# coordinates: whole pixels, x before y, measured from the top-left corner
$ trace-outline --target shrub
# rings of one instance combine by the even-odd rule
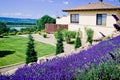
[[[8,32],[9,29],[7,28],[6,23],[0,21],[0,35],[4,33]]]
[[[8,33],[3,33],[2,36],[8,36]]]
[[[64,38],[65,38],[65,34],[69,31],[67,29],[63,29],[62,32]]]
[[[92,44],[94,32],[91,28],[87,28],[85,29],[87,36],[87,43],[88,41],[91,45]]]
[[[120,68],[119,70],[118,65],[117,67],[113,61],[110,62],[105,63],[101,63],[97,66],[93,66],[92,69],[88,69],[88,67],[86,72],[85,72],[81,70],[80,69],[80,73],[78,72],[79,75],[76,76],[76,79],[79,80],[120,80]]]
[[[47,36],[47,34],[45,33],[43,33],[43,37],[46,38]]]
[[[80,47],[82,45],[80,37],[80,34],[78,30],[75,42],[75,49]]]
[[[57,40],[58,36],[58,31],[61,31],[63,39],[64,39],[65,32],[68,31],[66,29],[62,29],[60,26],[55,33],[54,31],[54,35]]]
[[[29,36],[29,40],[26,53],[26,64],[33,62],[36,62],[37,60],[37,54],[34,49],[34,41],[32,36],[31,35],[30,33]]]
[[[40,32],[42,31],[37,32],[39,33],[39,35],[43,34]]]
[[[76,36],[76,32],[74,31],[66,31],[64,30],[63,34],[65,39],[67,43],[70,43],[71,42],[71,38],[75,38]]]
[[[69,33],[71,36],[71,38],[76,38],[76,32],[74,31],[69,31]]]
[[[74,31],[69,31],[65,29],[61,29],[62,35],[63,35],[63,39],[65,39],[67,43],[70,43],[71,39],[71,38],[75,38],[76,36],[76,32]],[[57,40],[58,34],[58,32],[55,32],[54,35]]]
[[[16,32],[10,32],[9,35],[16,35]]]
[[[75,38],[76,36],[76,32],[74,31],[63,30],[62,32],[65,38],[68,33],[70,36],[70,38]]]
[[[37,34],[37,31],[33,31],[32,34]]]
[[[0,38],[3,38],[3,35],[0,35]]]
[[[71,36],[68,31],[67,33],[66,31],[65,37],[65,41],[68,43],[72,42],[71,41]]]
[[[44,33],[45,33],[45,29],[44,29],[42,30],[40,31]]]
[[[25,31],[22,33],[27,34],[31,33],[29,32],[31,31]]]
[[[17,32],[16,35],[22,35],[24,33],[20,32]]]
[[[54,35],[57,40],[58,37],[58,32],[54,32]]]
[[[64,52],[63,41],[63,36],[60,30],[59,32],[58,30],[57,34],[58,34],[56,47],[56,54],[58,54]]]

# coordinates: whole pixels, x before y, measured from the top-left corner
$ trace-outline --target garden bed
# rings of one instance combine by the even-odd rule
[[[10,78],[10,80],[23,80],[23,78],[27,80],[29,79],[33,79],[36,80],[34,79],[47,80],[73,80],[77,71],[81,69],[84,71],[86,71],[85,65],[86,66],[90,66],[94,63],[96,65],[97,65],[101,62],[105,62],[112,59],[112,56],[108,54],[111,53],[116,50],[119,50],[120,49],[120,45],[119,40],[120,42],[120,36],[117,36],[117,37],[104,41],[103,41],[96,45],[86,50],[83,50],[76,54],[69,56],[65,58],[63,57],[61,58],[57,57],[51,60],[44,63],[39,64],[35,64],[31,66],[25,66],[22,68],[20,68],[15,72],[16,73],[10,76],[4,76],[3,74],[3,77]]]

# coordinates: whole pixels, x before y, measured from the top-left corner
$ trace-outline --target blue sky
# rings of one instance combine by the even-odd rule
[[[99,0],[0,0],[0,17],[12,17],[27,18],[39,18],[44,15],[49,15],[53,17],[59,16],[66,15],[66,13],[61,11],[64,9],[69,8],[82,5],[87,4],[90,2],[96,2]],[[110,4],[118,6],[120,6],[120,3],[116,0],[104,0],[104,2]]]

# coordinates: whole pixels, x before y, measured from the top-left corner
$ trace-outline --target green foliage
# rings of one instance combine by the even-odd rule
[[[16,35],[17,32],[13,31],[15,32],[9,32],[9,35]]]
[[[63,32],[62,33],[64,37],[68,36],[66,35],[69,34],[70,38],[75,38],[76,36],[76,32],[74,31],[69,31],[65,29],[61,31]]]
[[[3,33],[2,36],[6,36],[10,35],[6,32],[7,33]]]
[[[40,31],[43,33],[45,33],[45,29],[44,29]]]
[[[43,33],[43,37],[46,38],[47,36],[47,34],[45,33]]]
[[[78,30],[75,42],[75,49],[81,47],[82,45],[80,37],[80,34]]]
[[[43,33],[40,31],[38,31],[38,34],[41,35]]]
[[[56,21],[54,18],[53,18],[47,15],[45,15],[39,19],[36,24],[37,25],[37,29],[40,30],[45,29],[45,24],[48,23],[54,23],[55,25]]]
[[[71,42],[71,38],[75,38],[76,36],[76,32],[74,31],[64,31],[63,34],[65,39],[67,43],[70,43]]]
[[[0,35],[2,35],[4,33],[8,32],[8,29],[5,23],[4,22],[0,22]]]
[[[76,32],[74,31],[69,31],[65,29],[61,29],[60,31],[61,31],[63,38],[67,43],[71,43],[71,39],[76,37]],[[57,40],[58,37],[58,32],[55,32],[54,35]]]
[[[71,38],[75,38],[76,36],[76,32],[74,31],[69,31],[69,33],[71,36]]]
[[[70,43],[71,41],[71,36],[69,32],[70,31],[67,31],[64,36],[67,43]]]
[[[87,71],[85,74],[82,70],[78,70],[78,72],[75,78],[77,80],[120,80],[120,70],[113,61],[112,61],[105,63],[101,63],[97,66],[93,66],[92,69],[85,68],[87,69]]]
[[[16,33],[16,35],[22,35],[23,33],[19,31],[19,32]]]
[[[91,45],[93,41],[93,39],[94,31],[90,28],[85,28],[85,29],[87,36],[87,43],[88,41]]]
[[[24,34],[30,34],[28,33],[37,31],[37,27],[26,27],[28,28],[24,28],[20,29],[20,33],[21,32]]]
[[[93,64],[91,67],[85,66],[85,70],[80,70],[82,69],[77,70],[76,74],[75,75],[75,80],[120,80],[120,48],[117,48],[117,49],[109,53],[109,54],[113,54],[109,56],[111,56],[111,60],[106,62],[102,62],[97,65]]]
[[[58,31],[54,32],[54,35],[57,40],[58,36]]]
[[[62,32],[64,38],[65,36],[68,31],[67,29],[63,29]]]
[[[57,40],[58,36],[58,31],[62,31],[61,32],[64,40],[65,31],[66,33],[67,31],[68,30],[64,29],[59,28],[55,33],[54,31],[54,35]]]
[[[34,49],[34,41],[32,36],[31,35],[30,33],[29,35],[29,40],[27,49],[26,54],[26,64],[33,62],[36,62],[37,60],[37,54]]]
[[[64,52],[63,41],[63,36],[61,31],[58,31],[58,34],[56,47],[56,54],[58,54]]]

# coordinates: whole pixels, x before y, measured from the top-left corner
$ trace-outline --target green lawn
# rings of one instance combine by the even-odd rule
[[[27,45],[28,39],[26,38],[21,37],[17,36],[7,36],[9,37],[1,38],[0,39],[0,66],[4,66],[12,64],[21,62],[25,62],[26,54],[25,56]],[[54,46],[47,44],[36,41],[35,42],[35,49],[37,53],[38,58],[39,57],[52,54],[55,54],[55,46]]]

